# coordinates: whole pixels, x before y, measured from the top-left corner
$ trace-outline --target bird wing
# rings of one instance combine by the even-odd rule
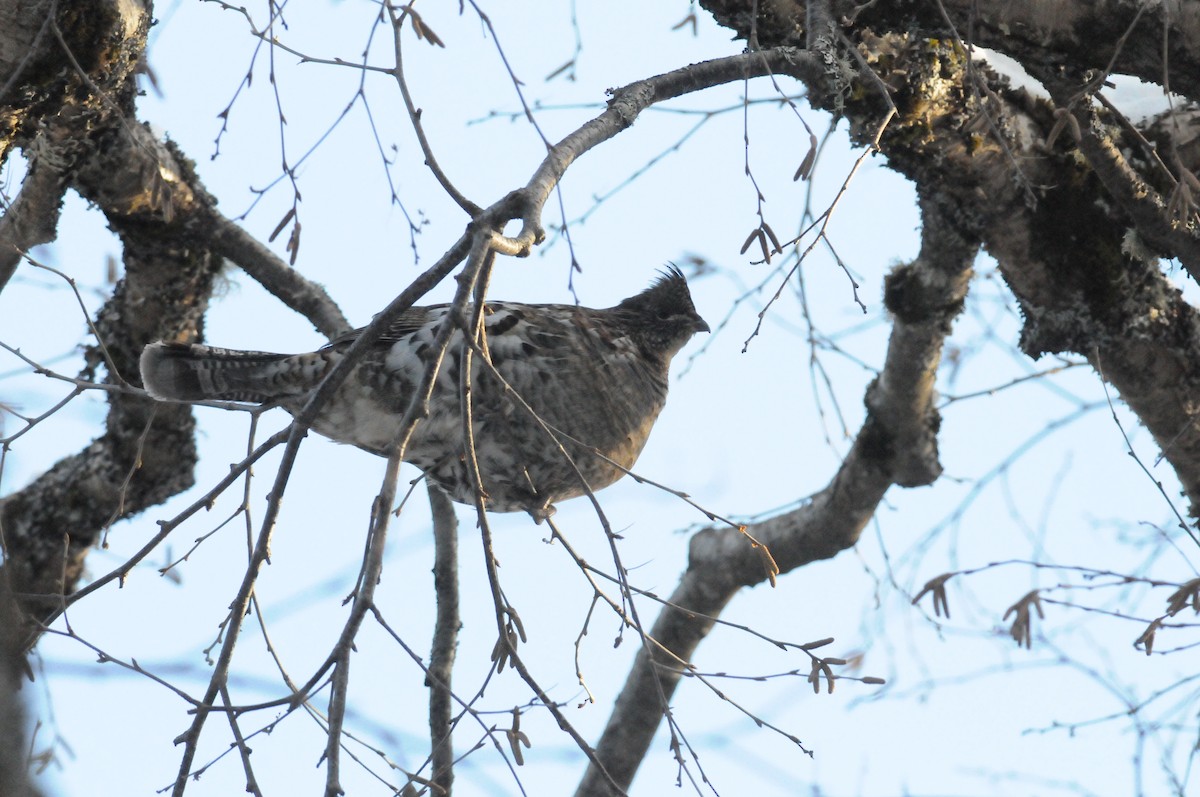
[[[390,323],[377,340],[377,345],[385,347],[406,339],[426,326],[432,321],[440,320],[449,304],[435,305],[409,308]],[[353,343],[367,327],[360,327],[335,338],[325,347],[344,347]]]

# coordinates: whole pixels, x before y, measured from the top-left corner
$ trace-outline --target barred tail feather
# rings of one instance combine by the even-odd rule
[[[329,365],[320,354],[290,355],[263,352],[231,350],[201,345],[158,342],[147,346],[140,357],[140,371],[145,388],[154,398],[186,401],[209,400],[247,401],[263,403],[303,394],[315,386]]]

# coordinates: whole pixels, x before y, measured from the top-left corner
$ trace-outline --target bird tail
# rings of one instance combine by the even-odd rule
[[[200,345],[159,342],[147,346],[140,357],[140,369],[144,387],[154,398],[190,401],[203,400],[227,400],[265,403],[304,394],[315,387],[328,370],[330,363],[323,352],[295,355],[233,350]]]

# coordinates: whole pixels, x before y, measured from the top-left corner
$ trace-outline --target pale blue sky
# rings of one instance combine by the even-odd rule
[[[1138,521],[1166,524],[1166,506],[1129,457],[1106,406],[1098,406],[1035,447],[927,544],[922,543],[996,465],[1047,424],[1105,397],[1095,374],[1079,367],[1054,378],[947,406],[942,426],[943,479],[929,489],[891,491],[858,548],[735,598],[724,618],[792,643],[835,636],[830,655],[865,654],[859,674],[888,677],[887,690],[843,681],[833,695],[814,695],[802,677],[720,683],[747,708],[804,740],[812,759],[691,682],[679,690],[673,710],[720,795],[1066,794],[1056,783],[1078,782],[1088,794],[1131,793],[1133,743],[1120,722],[1068,734],[1025,731],[1122,711],[1117,688],[1146,693],[1196,665],[1195,654],[1149,659],[1131,646],[1142,627],[1051,607],[1046,622],[1060,645],[1115,683],[1109,691],[1075,667],[1048,667],[1059,655],[1049,641],[1022,651],[1004,637],[1003,610],[1034,586],[1056,583],[1060,576],[1013,565],[978,577],[951,597],[954,619],[940,626],[906,602],[915,586],[949,569],[1019,558],[1132,570],[1157,537]],[[823,488],[847,447],[825,385],[814,387],[804,324],[794,294],[787,290],[758,338],[741,354],[760,305],[752,298],[716,334],[685,349],[675,373],[705,344],[673,395],[636,470],[726,516],[768,513]],[[697,307],[715,329],[744,287],[780,279],[737,252],[756,221],[753,188],[744,175],[743,113],[722,114],[571,230],[581,302],[604,307],[644,288],[661,265],[699,254],[721,268],[692,282]],[[209,3],[160,4],[149,58],[163,95],[142,98],[142,116],[181,144],[226,213],[239,216],[280,172],[280,131],[264,48],[213,160],[219,113],[231,100],[257,46],[240,15]],[[313,437],[304,444],[259,588],[273,640],[298,681],[325,656],[344,616],[384,460]],[[543,80],[574,52],[569,8],[525,2],[485,8],[546,135],[554,141],[597,112],[606,88],[741,49],[699,12],[699,36],[669,29],[692,9],[683,2],[652,8],[629,2],[577,5],[582,43],[575,80]],[[56,732],[73,751],[46,779],[62,795],[149,794],[173,781],[180,751],[171,742],[191,721],[183,701],[148,680],[102,665],[79,643],[50,635],[39,646],[46,676],[28,690],[47,720],[37,744]],[[300,168],[302,244],[296,268],[326,286],[353,322],[363,324],[417,273],[403,213],[391,204],[379,153],[359,104]],[[463,192],[485,206],[527,181],[545,149],[522,119],[513,86],[473,11],[431,4],[421,12],[447,46],[440,50],[406,36],[407,73],[441,164]],[[816,328],[845,352],[820,353],[851,435],[862,417],[861,393],[882,360],[887,331],[881,280],[892,265],[915,255],[919,241],[912,189],[877,158],[867,159],[830,225],[829,237],[862,286],[863,314],[841,269],[819,248],[802,267]],[[155,571],[168,554],[70,610],[76,632],[114,657],[138,662],[196,694],[208,680],[204,656],[241,578],[246,536],[240,519],[209,539],[167,580]],[[504,515],[493,519],[506,591],[530,634],[526,658],[587,738],[596,739],[636,648],[631,634],[614,650],[615,618],[599,613],[584,643],[582,667],[598,705],[580,708],[572,656],[592,592],[582,577],[526,516]],[[413,770],[427,754],[422,674],[382,632],[368,624],[353,661],[350,728]],[[626,480],[600,494],[635,584],[666,595],[686,563],[687,530],[704,517],[666,493]],[[1000,386],[1038,365],[1010,353],[1020,326],[998,277],[982,259],[973,304],[949,344],[964,360],[940,385],[946,395]],[[459,235],[465,221],[424,171],[393,80],[368,74],[365,90],[384,146],[397,145],[392,177],[407,210],[429,221],[416,240],[422,268]],[[393,526],[379,605],[407,642],[424,655],[432,623],[431,544],[420,491]],[[765,216],[781,238],[796,234],[808,185],[791,181],[808,139],[792,111],[764,103],[749,112],[750,165],[765,195]],[[573,220],[697,123],[695,114],[647,112],[632,129],[579,161],[564,179],[562,201]],[[0,339],[43,361],[72,349],[84,326],[73,297],[49,276],[26,269],[0,299]],[[209,315],[208,340],[217,345],[288,352],[318,347],[321,336],[234,269]],[[224,474],[246,449],[246,415],[199,408],[202,461],[195,490],[114,529],[89,562],[93,575],[107,572]],[[309,64],[277,51],[275,60],[290,162],[312,146],[352,99],[360,77],[353,69]],[[252,742],[256,772],[268,794],[318,793],[323,733],[299,713]],[[461,694],[472,694],[488,670],[495,629],[471,515],[461,511],[464,630],[455,674]],[[87,395],[13,447],[0,486],[10,491],[90,439],[103,416],[102,397]],[[289,7],[283,42],[314,55],[355,60],[367,38],[373,6],[350,2]],[[89,286],[101,286],[107,257],[120,254],[98,214],[71,200],[56,244],[36,254]],[[533,710],[522,721],[534,744],[519,777],[530,795],[561,795],[575,786],[583,758],[546,717]],[[568,247],[556,239],[529,259],[499,262],[492,297],[567,303]],[[755,676],[807,668],[807,660],[725,628],[706,641],[695,662],[703,671]],[[278,697],[282,690],[253,621],[240,642],[233,689],[243,703]],[[457,786],[461,795],[519,794],[500,757],[486,748],[463,762]],[[843,125],[821,156],[813,183],[814,209],[823,210],[860,153],[848,149]],[[609,563],[603,536],[586,500],[559,506],[561,527],[594,564]],[[26,375],[0,381],[0,397],[36,414],[66,392],[58,383]],[[677,775],[664,736],[641,769],[633,795],[668,794]],[[240,487],[174,534],[169,557],[179,556],[237,507]],[[236,755],[227,755],[187,791],[197,795],[241,793],[245,781]],[[243,223],[264,240],[293,200],[287,182],[272,187]],[[493,681],[481,706],[504,712],[529,697],[509,671]],[[672,109],[716,109],[738,104],[742,85],[672,102]],[[1169,551],[1152,567],[1166,578],[1191,578],[1194,553]],[[228,726],[210,717],[198,762],[218,756],[230,742]],[[373,779],[347,760],[342,781],[352,795],[385,794]],[[257,465],[251,511],[260,520],[275,458]],[[1154,462],[1153,442],[1121,411],[1143,461]],[[480,729],[468,722],[455,742],[460,752],[476,742]],[[265,416],[259,439],[288,422],[277,413]],[[819,136],[830,120],[798,104]],[[1146,771],[1156,778],[1161,751],[1149,748]],[[556,200],[546,205],[547,228],[561,222]],[[275,719],[266,712],[243,721],[247,731]],[[771,97],[770,83],[757,81],[750,96]],[[372,62],[387,65],[388,47],[375,46]]]

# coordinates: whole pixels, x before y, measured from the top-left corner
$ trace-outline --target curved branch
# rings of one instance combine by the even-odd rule
[[[966,102],[962,53],[945,42],[891,32],[875,38],[867,60],[892,89],[901,112],[879,144],[891,167],[916,182],[919,192],[976,235],[998,262],[1003,276],[1020,303],[1025,320],[1020,347],[1033,358],[1046,353],[1074,352],[1092,359],[1098,350],[1106,376],[1151,432],[1184,487],[1193,515],[1200,513],[1200,430],[1194,398],[1200,388],[1200,312],[1186,301],[1155,264],[1126,254],[1125,231],[1133,224],[1119,203],[1096,200],[1106,192],[1097,174],[1078,158],[1046,150],[1046,133],[1054,124],[1053,107],[989,75],[987,108],[1006,137],[1005,147],[969,134],[980,117]],[[874,128],[881,110],[851,99],[845,108],[856,136]],[[1015,182],[1009,151],[1019,159],[1025,182]],[[1039,186],[1032,198],[1023,185]]]
[[[0,501],[0,537],[6,556],[1,576],[24,601],[27,645],[37,638],[44,621],[54,614],[83,571],[84,559],[101,532],[117,520],[135,515],[192,485],[195,454],[191,409],[184,405],[160,405],[137,392],[109,391],[105,433],[77,454],[65,458],[26,487]],[[120,373],[136,374],[137,356],[147,340],[170,336],[196,337],[220,261],[201,251],[181,251],[173,236],[131,235],[114,219],[113,226],[125,241],[126,276],[100,313],[95,326]]]
[[[868,391],[868,415],[850,451],[832,481],[805,506],[746,529],[769,549],[782,574],[853,546],[891,484],[929,484],[941,473],[936,457],[937,412],[933,405],[933,382],[945,338],[954,318],[961,310],[978,244],[962,236],[933,203],[923,203],[922,249],[916,261],[897,270],[888,281],[908,285],[890,292],[889,306],[896,318],[883,371]],[[763,582],[768,576],[759,553],[750,546],[739,529],[716,527],[698,532],[690,542],[688,568],[649,634],[675,657],[689,662],[727,604],[740,589]],[[642,647],[595,751],[617,783],[627,790],[662,718],[660,691],[670,699],[684,674],[671,657],[655,648]],[[608,797],[611,793],[605,774],[590,766],[575,797]]]
[[[221,260],[209,252],[214,239],[235,255],[249,251],[244,235],[222,220],[187,159],[168,142],[160,142],[132,114],[133,70],[144,47],[149,16],[145,10],[129,4],[121,9],[130,16],[103,17],[117,32],[85,41],[85,33],[51,24],[59,44],[76,70],[65,70],[66,102],[38,126],[36,139],[21,144],[37,155],[25,188],[51,179],[71,187],[102,210],[125,249],[125,275],[93,325],[98,338],[88,356],[90,369],[106,364],[109,382],[119,382],[121,374],[136,374],[138,357],[146,343],[161,339],[192,340],[201,336],[204,313]],[[110,391],[105,433],[79,453],[65,458],[28,486],[0,502],[0,544],[4,545],[5,563],[0,575],[23,601],[24,640],[31,644],[74,587],[91,544],[114,521],[137,514],[192,485],[195,455],[190,407],[158,404],[136,392]],[[264,285],[331,333],[349,326],[321,289],[257,252],[240,259],[258,262]],[[71,49],[85,45],[119,47],[119,55],[110,52],[81,59]],[[57,205],[56,189],[44,193],[37,206]],[[22,216],[9,211],[4,220],[13,235]],[[98,63],[96,77],[84,73],[79,63]]]
[[[235,263],[289,308],[309,319],[319,331],[331,338],[350,330],[351,326],[321,285],[311,282],[217,210],[214,201],[189,163],[170,141],[158,141],[149,129],[129,119],[117,126],[102,155],[82,164],[76,181],[82,196],[97,203],[110,216],[127,217],[174,228],[174,233]]]
[[[643,110],[655,104],[687,94],[735,81],[775,74],[786,74],[810,85],[819,85],[824,75],[824,63],[818,56],[792,47],[781,47],[770,50],[746,53],[699,63],[629,84],[613,91],[606,110],[555,144],[525,187],[518,192],[522,207],[523,226],[517,236],[499,241],[497,252],[523,257],[545,237],[541,222],[542,208],[565,171],[578,157],[631,126]]]

